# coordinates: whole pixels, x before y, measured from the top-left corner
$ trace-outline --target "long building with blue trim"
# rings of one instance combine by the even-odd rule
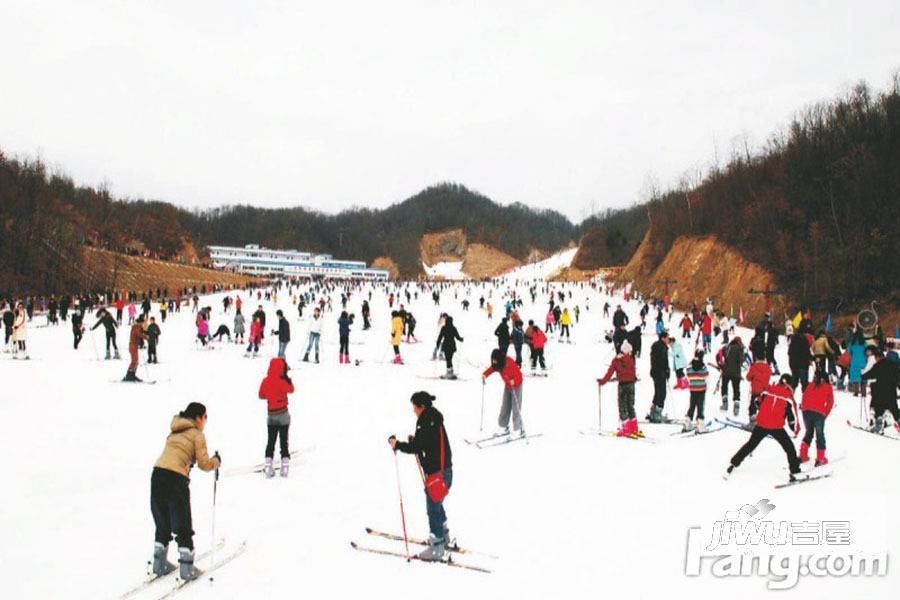
[[[249,244],[243,247],[219,246],[208,246],[213,267],[241,273],[256,275],[281,275],[291,277],[374,280],[381,281],[389,279],[388,270],[369,268],[364,261],[356,261],[335,259],[329,254],[316,254],[294,250],[281,250],[265,248],[255,244]]]

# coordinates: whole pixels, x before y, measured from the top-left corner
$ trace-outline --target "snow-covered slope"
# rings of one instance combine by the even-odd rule
[[[541,261],[534,263],[521,266],[505,273],[502,277],[511,280],[527,281],[540,279],[542,280],[547,279],[563,267],[569,267],[577,252],[577,248],[571,248],[556,253]]]
[[[462,271],[463,261],[456,262],[438,262],[430,266],[423,262],[423,268],[428,278],[432,278],[441,277],[447,280],[461,280],[466,279],[466,275]]]
[[[551,376],[524,380],[524,427],[542,437],[481,451],[465,442],[495,429],[503,384],[494,376],[482,387],[480,376],[494,345],[496,322],[477,309],[480,295],[502,307],[502,290],[472,285],[443,291],[439,306],[424,292],[405,305],[417,315],[420,343],[401,346],[407,365],[391,365],[388,296],[379,288],[372,295],[373,329],[362,332],[359,319],[351,335],[351,356],[360,366],[338,364],[337,312],[326,313],[320,365],[300,362],[308,328],[285,293],[277,304],[244,297],[246,313],[261,303],[272,321],[277,307],[289,317],[293,335],[287,354],[296,391],[290,398],[292,449],[305,449],[286,479],[266,480],[257,474],[225,476],[219,481],[214,526],[230,550],[246,539],[247,553],[183,593],[184,598],[231,599],[303,597],[389,599],[410,596],[444,599],[510,597],[525,599],[629,598],[756,599],[767,591],[765,578],[742,576],[685,575],[686,540],[691,526],[710,527],[728,512],[765,498],[777,507],[767,519],[800,523],[847,522],[852,546],[786,544],[781,552],[900,552],[900,527],[895,517],[900,481],[895,475],[900,443],[849,428],[844,421],[859,418],[859,400],[841,391],[826,425],[829,456],[835,461],[832,478],[776,491],[774,485],[786,479],[785,458],[777,444],[767,438],[727,483],[720,477],[729,459],[750,435],[736,428],[688,439],[670,436],[673,426],[643,426],[656,443],[579,434],[598,423],[598,385],[613,353],[602,337],[610,322],[601,315],[603,301],[621,303],[634,321],[640,306],[578,286],[559,286],[573,292],[567,306],[582,308],[571,345],[551,339],[546,350]],[[222,452],[224,472],[262,461],[266,435],[266,406],[256,395],[275,347],[268,330],[260,359],[243,358],[244,346],[222,343],[213,350],[199,350],[195,344],[194,315],[186,309],[163,323],[158,365],[141,366],[138,375],[159,381],[154,386],[116,383],[126,371],[126,360],[104,362],[102,329],[89,333],[78,350],[72,350],[70,325],[28,330],[31,361],[14,361],[0,354],[0,468],[3,491],[0,595],[7,598],[113,599],[142,579],[154,543],[148,491],[151,469],[164,444],[171,416],[191,401],[204,401],[210,413],[206,431],[210,449]],[[354,552],[350,540],[402,552],[404,544],[367,537],[364,526],[401,532],[395,461],[385,441],[391,433],[403,437],[416,431],[409,395],[423,388],[436,395],[453,451],[453,488],[445,503],[451,530],[461,545],[500,556],[459,555],[456,560],[491,567],[491,575]],[[805,577],[783,597],[803,599],[889,598],[895,594],[894,564],[886,577]],[[456,361],[461,381],[434,380],[444,363],[430,361],[439,312],[452,313],[463,339]],[[409,455],[397,456],[409,534],[427,535],[424,494],[416,462]],[[212,476],[194,469],[190,480],[197,548],[208,547],[212,526]],[[645,415],[654,392],[649,373],[650,322],[638,368],[636,414]],[[617,425],[616,386],[602,387],[603,429]],[[523,282],[521,316],[543,322],[547,297],[531,304]],[[687,410],[688,392],[668,390],[668,414],[679,418]],[[213,308],[212,330],[231,319],[215,295],[202,303]],[[706,401],[707,418],[718,417],[719,397],[710,389]],[[170,588],[165,581],[134,598],[158,598]],[[358,314],[365,292],[353,295],[347,309]],[[746,419],[747,382],[742,383],[741,419]],[[783,339],[776,352],[783,368],[787,363]],[[693,340],[684,340],[685,354],[693,352]],[[473,305],[468,312],[459,307],[464,297]],[[124,352],[127,334],[118,334]]]

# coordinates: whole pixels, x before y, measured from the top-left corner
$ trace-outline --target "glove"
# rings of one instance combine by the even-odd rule
[[[218,451],[216,451],[213,456],[213,458],[217,459],[219,464],[217,468],[221,467],[222,461],[221,457]]]
[[[282,377],[284,381],[286,381],[289,385],[293,385],[292,382],[291,378],[286,374]]]

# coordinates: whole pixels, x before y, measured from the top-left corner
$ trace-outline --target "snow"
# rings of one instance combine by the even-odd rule
[[[453,262],[438,262],[431,266],[423,263],[423,268],[426,274],[430,278],[440,277],[446,280],[463,280],[468,278],[462,270],[463,261],[455,261]]]
[[[604,297],[584,287],[555,288],[571,290],[582,311],[570,345],[548,343],[549,378],[526,378],[523,395],[525,428],[543,437],[481,451],[462,442],[478,435],[483,388],[478,375],[489,359],[495,323],[475,307],[491,288],[457,286],[458,298],[446,289],[437,307],[427,291],[406,305],[417,316],[420,343],[401,347],[408,365],[392,366],[386,290],[376,289],[372,300],[373,329],[363,333],[359,320],[351,336],[351,357],[363,361],[359,366],[337,364],[337,312],[326,313],[321,364],[300,363],[307,329],[284,293],[277,304],[290,316],[293,340],[287,350],[297,391],[290,399],[292,448],[308,450],[293,463],[290,478],[267,480],[256,474],[220,478],[215,514],[217,535],[226,537],[227,550],[247,540],[247,553],[183,593],[184,598],[253,598],[258,597],[391,598],[410,596],[444,599],[501,597],[546,598],[630,597],[757,598],[767,589],[761,577],[684,576],[687,528],[721,519],[725,512],[766,497],[777,506],[771,517],[793,521],[849,520],[854,548],[897,555],[900,530],[896,516],[898,443],[849,428],[843,420],[859,418],[859,400],[841,392],[825,428],[831,457],[847,454],[828,479],[776,491],[772,486],[786,479],[782,450],[767,439],[727,482],[720,477],[728,460],[749,435],[735,429],[687,440],[668,437],[669,426],[644,426],[659,443],[582,436],[578,430],[597,426],[597,378],[604,373],[613,352],[601,337],[609,322],[600,315]],[[275,349],[268,331],[262,359],[244,359],[242,347],[224,343],[211,352],[195,348],[192,312],[184,309],[161,325],[160,364],[140,367],[138,375],[160,380],[155,386],[110,383],[124,374],[127,362],[102,360],[102,328],[86,336],[78,352],[72,349],[69,325],[29,329],[30,363],[0,355],[0,469],[4,474],[0,589],[7,598],[115,598],[141,580],[154,543],[148,495],[151,468],[163,446],[171,417],[192,400],[206,403],[210,415],[206,431],[210,449],[222,452],[224,470],[261,462],[266,436],[264,404],[256,393]],[[386,443],[389,434],[404,436],[415,431],[409,396],[421,388],[435,393],[453,449],[454,486],[446,502],[450,528],[462,545],[501,556],[499,560],[462,556],[457,560],[495,569],[488,575],[355,552],[349,541],[402,551],[403,544],[366,536],[364,526],[401,532],[394,459]],[[897,579],[888,577],[805,577],[787,596],[802,598],[888,598]],[[439,311],[453,313],[462,336],[458,382],[425,379],[443,368],[430,360]],[[428,531],[422,486],[413,458],[398,456],[409,534],[424,537]],[[213,476],[193,470],[191,489],[197,549],[210,544]],[[643,417],[651,400],[648,334],[639,366],[636,410]],[[485,430],[494,428],[502,386],[495,376],[484,387]],[[616,427],[615,385],[603,387],[603,428]],[[670,391],[666,409],[673,417],[685,414],[688,392]],[[531,306],[523,283],[524,317],[544,321],[546,295]],[[232,324],[217,295],[203,299],[213,309],[212,332],[221,323]],[[710,391],[706,400],[707,417],[717,416],[718,398]],[[160,583],[135,599],[159,597],[170,583]],[[355,294],[348,308],[358,314],[362,296]],[[276,306],[262,301],[272,326]],[[259,304],[243,295],[246,314]],[[638,304],[625,305],[630,317],[637,320]],[[494,290],[490,301],[502,307],[501,291]],[[778,347],[780,365],[786,365],[784,341]],[[468,289],[472,310],[460,309]],[[749,388],[743,383],[743,417]]]
[[[578,249],[576,248],[569,248],[556,253],[545,259],[544,260],[518,267],[504,274],[502,278],[512,281],[539,280],[546,280],[562,268],[570,266]]]

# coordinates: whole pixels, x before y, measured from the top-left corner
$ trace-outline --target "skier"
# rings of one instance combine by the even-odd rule
[[[825,421],[834,405],[834,397],[833,390],[827,375],[823,372],[816,372],[813,381],[803,393],[801,407],[805,429],[805,433],[800,447],[799,460],[802,464],[809,461],[809,447],[815,435],[816,441],[817,456],[815,463],[816,467],[829,463],[826,457],[826,442],[824,432]]]
[[[277,357],[284,358],[287,345],[290,341],[290,326],[282,311],[280,309],[275,312],[278,320],[278,329],[272,331],[272,335],[278,335],[278,348]]]
[[[248,340],[249,341],[245,356],[250,357],[252,352],[252,356],[256,356],[258,352],[260,344],[262,340],[262,331],[263,327],[258,317],[253,317],[250,328]]]
[[[523,321],[516,319],[513,323],[513,328],[510,334],[511,341],[515,351],[515,360],[517,365],[521,368],[522,364],[522,348],[524,343],[525,337],[523,329]]]
[[[221,465],[221,459],[217,451],[212,458],[208,456],[206,440],[203,432],[208,420],[206,408],[202,403],[191,402],[185,409],[173,417],[164,450],[154,465],[151,478],[151,510],[156,529],[152,568],[154,575],[163,576],[174,570],[175,566],[167,561],[168,546],[174,534],[179,553],[179,576],[184,581],[191,581],[202,573],[193,567],[194,549],[189,484],[190,470],[195,463],[203,471],[218,470]]]
[[[820,330],[813,344],[812,349],[814,357],[815,369],[816,372],[827,372],[826,367],[826,358],[834,356],[835,352],[834,348],[832,347],[824,330]]]
[[[497,339],[498,348],[505,356],[508,352],[508,348],[510,343],[510,335],[507,317],[503,317],[494,332],[494,334]]]
[[[354,321],[354,315],[348,315],[347,311],[343,311],[338,319],[339,337],[339,360],[340,364],[350,364],[349,349],[349,341],[350,329]]]
[[[522,387],[523,379],[521,371],[513,359],[504,354],[500,349],[494,349],[491,355],[491,364],[482,374],[483,385],[488,377],[495,372],[499,373],[504,383],[504,389],[498,421],[499,429],[495,435],[501,436],[510,434],[509,422],[511,414],[513,419],[513,429],[518,432],[519,437],[525,436],[521,415],[522,403]]]
[[[702,345],[705,353],[710,353],[712,346],[712,338],[713,328],[711,316],[707,313],[703,313],[701,317],[700,327],[698,333],[698,340],[702,335]]]
[[[196,323],[197,331],[197,338],[201,343],[204,348],[207,345],[209,337],[209,325],[204,312],[201,310],[198,314]],[[138,318],[142,321],[143,312]]]
[[[614,373],[618,382],[617,397],[620,426],[617,435],[621,437],[643,437],[643,433],[639,429],[634,408],[636,373],[635,360],[631,352],[631,346],[626,340],[621,347],[621,351],[612,361],[604,377],[597,380],[601,387],[611,380]]]
[[[401,356],[399,347],[401,342],[404,328],[404,324],[403,320],[400,316],[398,311],[392,311],[391,332],[390,342],[392,346],[394,354],[393,364],[398,364],[402,365],[403,361]]]
[[[531,337],[531,347],[532,349],[530,358],[531,362],[531,370],[533,375],[536,371],[539,362],[542,372],[546,372],[546,367],[544,354],[544,350],[547,340],[545,333],[536,325],[533,325],[533,329]]]
[[[561,328],[560,337],[560,341],[564,336],[567,342],[570,341],[570,327],[572,323],[571,318],[567,308],[563,310],[560,319]]]
[[[430,534],[428,540],[428,545],[418,556],[422,561],[441,561],[448,546],[452,546],[443,501],[452,485],[452,453],[442,414],[432,406],[435,397],[424,391],[418,391],[411,396],[413,411],[417,418],[415,435],[409,437],[407,442],[401,442],[392,434],[387,441],[393,450],[409,454],[415,454],[423,473]]]
[[[750,383],[751,389],[750,403],[748,408],[749,420],[752,424],[755,422],[761,396],[769,386],[772,374],[771,370],[764,355],[757,358],[748,371],[746,378]]]
[[[664,332],[651,347],[650,364],[650,374],[654,384],[654,394],[650,413],[647,418],[651,423],[660,423],[666,420],[663,413],[667,391],[667,383],[670,373],[668,354],[668,335]]]
[[[117,346],[116,339],[116,330],[117,326],[115,321],[108,311],[105,309],[101,309],[99,319],[92,328],[92,331],[102,324],[104,326],[106,337],[106,354],[105,359],[110,360],[110,345],[112,345],[115,353],[114,358],[119,360],[120,356]]]
[[[288,477],[290,457],[288,442],[288,437],[290,422],[290,415],[288,409],[288,395],[294,392],[292,381],[288,374],[289,368],[284,357],[277,357],[270,360],[267,376],[262,380],[258,393],[259,399],[267,401],[268,414],[267,419],[267,442],[265,450],[265,460],[264,473],[267,478],[274,477],[273,461],[276,438],[280,439],[280,454],[281,458],[280,477]]]
[[[27,326],[28,318],[25,306],[20,302],[17,308],[15,318],[13,325],[12,341],[16,347],[13,358],[19,358],[19,353],[24,354],[25,360],[29,358],[26,347],[27,333]]]
[[[690,403],[686,416],[689,421],[695,419],[695,426],[698,433],[703,433],[705,426],[705,398],[709,373],[704,362],[704,354],[702,349],[698,349],[690,365],[687,370],[688,387],[690,394]],[[684,430],[690,429],[689,424]]]
[[[693,328],[693,324],[689,315],[685,314],[680,322],[682,329],[682,339],[686,338],[690,339],[691,335],[691,332]]]
[[[156,324],[155,317],[150,317],[149,324],[146,331],[146,336],[148,344],[148,353],[147,364],[151,363],[158,364],[157,350],[158,342],[161,332],[160,327]]]
[[[141,342],[147,338],[143,330],[144,318],[144,313],[138,315],[136,322],[131,327],[129,338],[129,344],[128,348],[130,356],[130,361],[129,366],[123,381],[130,382],[142,382],[136,375],[136,372],[139,360],[138,355],[138,347]]]
[[[318,307],[314,309],[313,318],[310,322],[309,326],[307,347],[302,360],[304,362],[308,362],[310,350],[315,346],[315,362],[319,364],[319,343],[321,334],[322,324],[321,309]]]
[[[897,388],[900,383],[900,372],[896,362],[884,356],[879,348],[872,346],[867,346],[866,352],[876,363],[862,373],[861,377],[863,381],[872,380],[871,389],[870,420],[870,430],[876,433],[882,433],[884,426],[884,412],[890,412],[893,418],[895,429],[900,433],[900,411],[897,406]]]
[[[370,307],[368,301],[364,300],[362,304],[361,312],[364,321],[363,330],[367,330],[371,328],[370,317]]]
[[[673,389],[688,389],[689,383],[685,375],[685,370],[687,363],[681,343],[673,336],[669,334],[669,343],[671,350],[671,354],[672,370],[674,370],[676,377],[676,384]]]
[[[759,444],[766,436],[771,436],[780,444],[786,455],[790,473],[790,481],[796,481],[795,475],[801,471],[800,464],[796,451],[784,427],[786,419],[794,433],[795,439],[799,432],[799,425],[795,418],[797,408],[791,385],[791,376],[786,374],[781,376],[779,384],[772,386],[764,392],[761,401],[756,424],[751,433],[750,439],[742,446],[732,458],[726,472],[726,479]]]
[[[789,364],[792,376],[791,381],[792,389],[796,389],[799,382],[802,390],[805,391],[808,383],[809,369],[809,365],[812,357],[808,340],[803,334],[799,332],[791,336],[788,349]]]
[[[80,306],[77,306],[73,312],[71,322],[73,335],[74,349],[77,350],[83,336],[84,331],[83,318]]]
[[[440,347],[446,361],[446,373],[445,378],[453,380],[457,378],[454,372],[453,365],[453,357],[456,352],[456,341],[464,341],[453,323],[453,318],[447,315],[440,330],[435,347]]]
[[[236,310],[233,322],[234,326],[234,333],[235,343],[242,344],[244,340],[245,326],[245,320],[240,309],[236,307]]]
[[[733,415],[737,416],[739,412],[740,400],[740,382],[741,378],[744,353],[742,342],[740,337],[736,337],[727,344],[725,352],[724,363],[722,369],[722,382],[721,386],[722,404],[720,410],[724,411],[728,411],[728,387],[731,383],[734,398],[733,409]]]
[[[4,347],[9,349],[10,353],[12,351],[11,346],[11,340],[15,318],[15,314],[13,310],[13,305],[11,301],[3,311],[2,320],[4,327]]]
[[[772,369],[773,374],[776,375],[780,374],[775,357],[775,347],[777,346],[779,334],[772,321],[770,316],[767,313],[766,330],[766,361]]]
[[[406,343],[418,343],[418,340],[414,334],[415,329],[417,322],[414,316],[411,312],[407,311],[404,320],[406,328]]]

